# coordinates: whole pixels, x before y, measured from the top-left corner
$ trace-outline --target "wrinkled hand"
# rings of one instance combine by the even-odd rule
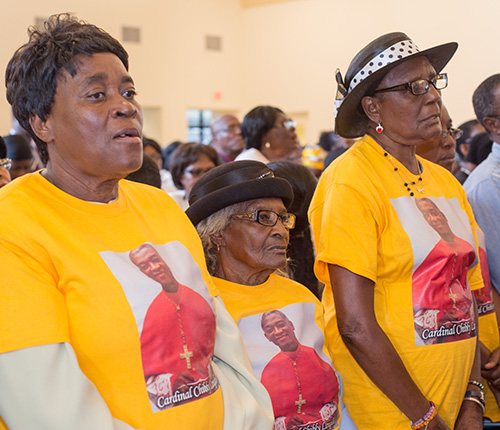
[[[186,384],[194,382],[194,378],[191,373],[192,372],[186,371],[181,371],[175,380],[173,386],[173,392],[177,391],[177,390],[182,393],[186,392],[189,390],[189,386]]]
[[[488,381],[488,385],[491,387],[493,386],[496,390],[500,390],[500,347],[492,351],[489,357],[487,362],[482,366],[481,373],[484,378]]]
[[[287,430],[294,430],[298,428],[299,428],[300,425],[304,424],[304,421],[297,415],[293,415],[290,419],[287,425]]]

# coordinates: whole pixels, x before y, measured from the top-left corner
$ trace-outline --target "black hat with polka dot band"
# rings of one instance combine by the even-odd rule
[[[360,51],[351,62],[344,81],[338,69],[336,73],[336,78],[338,86],[335,104],[335,127],[338,134],[346,138],[356,138],[365,134],[367,130],[368,120],[361,107],[361,99],[377,86],[383,78],[389,71],[403,62],[418,56],[425,56],[434,68],[437,74],[441,71],[455,53],[458,47],[456,41],[420,51],[416,45],[406,34],[399,32],[394,32],[382,36],[374,40]]]

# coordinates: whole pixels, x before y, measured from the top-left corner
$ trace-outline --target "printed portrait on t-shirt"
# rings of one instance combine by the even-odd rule
[[[145,243],[125,253],[103,252],[101,256],[122,286],[137,323],[140,338],[142,363],[146,388],[153,412],[156,412],[203,398],[215,392],[220,384],[213,372],[211,364],[215,340],[216,325],[213,300],[203,280],[199,269],[189,252],[181,243],[174,241],[161,246]]]
[[[492,288],[486,251],[484,233],[478,228],[476,229],[481,272],[484,284],[484,287],[474,291],[473,292],[476,301],[479,317],[493,313],[495,310],[492,294]]]
[[[253,367],[254,373],[268,391],[272,401],[275,418],[275,430],[298,429],[336,429],[339,417],[339,383],[331,362],[323,350],[324,338],[321,330],[314,322],[315,303],[296,303],[286,307],[239,319],[238,324]]]
[[[473,236],[468,217],[461,208],[456,198],[447,200],[443,197],[423,198],[402,197],[391,201],[410,240],[413,249],[414,261],[412,276],[412,302],[416,345],[429,345],[457,341],[475,336],[476,329],[474,319],[472,293],[469,287],[467,276],[468,269],[477,262]]]

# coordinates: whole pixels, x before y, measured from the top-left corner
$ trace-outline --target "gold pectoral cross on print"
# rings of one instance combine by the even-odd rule
[[[295,400],[295,405],[297,405],[298,406],[297,411],[298,414],[302,413],[301,412],[301,406],[307,403],[305,399],[302,399],[302,395],[303,394],[299,393],[299,398],[296,402]]]
[[[187,345],[184,344],[183,347],[184,353],[180,353],[180,358],[186,360],[187,369],[191,369],[191,362],[190,358],[193,357],[193,353],[189,351],[188,350]]]

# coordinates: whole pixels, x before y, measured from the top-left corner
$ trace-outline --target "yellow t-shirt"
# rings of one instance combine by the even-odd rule
[[[344,383],[344,400],[356,424],[363,429],[409,429],[409,420],[374,384],[355,361],[339,335],[327,264],[341,266],[374,282],[374,304],[377,321],[389,338],[404,363],[409,374],[426,397],[436,403],[439,413],[452,429],[466,389],[475,352],[476,343],[471,290],[483,286],[476,256],[475,222],[463,188],[446,170],[419,157],[423,170],[422,181],[384,151],[372,138],[365,136],[328,168],[321,177],[310,207],[309,215],[317,248],[315,271],[319,279],[326,285],[323,297],[325,308],[326,332],[332,349],[334,365],[341,375]],[[415,198],[428,198],[419,207]],[[415,197],[410,196],[405,183],[409,183]]]
[[[298,415],[305,422],[309,422],[309,428],[327,428],[336,429],[341,422],[342,415],[339,400],[339,383],[332,366],[331,355],[324,337],[324,324],[323,307],[317,298],[304,286],[292,280],[271,273],[266,282],[260,285],[250,286],[233,283],[213,276],[214,282],[228,311],[237,323],[250,358],[255,376],[260,380],[265,370],[281,359],[280,370],[282,375],[274,375],[274,368],[272,381],[276,379],[281,382],[266,387],[271,395],[276,418],[275,429],[285,428],[291,415],[295,415],[295,402],[299,393],[306,401]],[[280,352],[278,345],[281,341],[265,334],[262,325],[264,314],[270,311],[280,311],[293,325],[293,333],[287,336],[296,336],[301,348],[305,348],[309,351],[314,350],[316,354],[311,352],[322,365],[323,369],[298,369],[309,374],[299,373],[301,388],[297,393],[296,376],[288,368],[289,361]],[[319,401],[323,398],[334,398],[335,402]],[[276,337],[285,338],[281,332]],[[315,403],[319,405],[315,410],[312,405]]]
[[[181,401],[175,395],[175,372],[159,371],[160,382],[164,384],[154,400],[151,394],[155,381],[145,379],[141,349],[141,335],[148,309],[162,291],[161,285],[130,261],[129,252],[144,243],[149,243],[168,266],[176,280],[199,297],[199,301],[215,317],[213,296],[219,295],[206,269],[203,251],[196,231],[178,205],[162,191],[142,184],[121,181],[118,200],[106,205],[95,204],[72,197],[51,184],[38,172],[19,179],[0,191],[0,270],[3,276],[0,291],[0,353],[46,344],[70,342],[75,351],[82,371],[95,384],[114,417],[140,429],[190,428],[223,429],[222,395],[210,364],[203,369],[206,386],[197,386]],[[189,337],[202,331],[208,337],[215,337],[215,322],[196,328],[184,318],[184,338],[189,354],[194,352]],[[170,338],[181,336],[179,327],[174,325],[162,340],[168,347]],[[160,340],[156,350],[165,349]],[[172,388],[165,388],[171,376]],[[211,363],[212,353],[205,362]],[[154,403],[161,396],[162,402]]]

